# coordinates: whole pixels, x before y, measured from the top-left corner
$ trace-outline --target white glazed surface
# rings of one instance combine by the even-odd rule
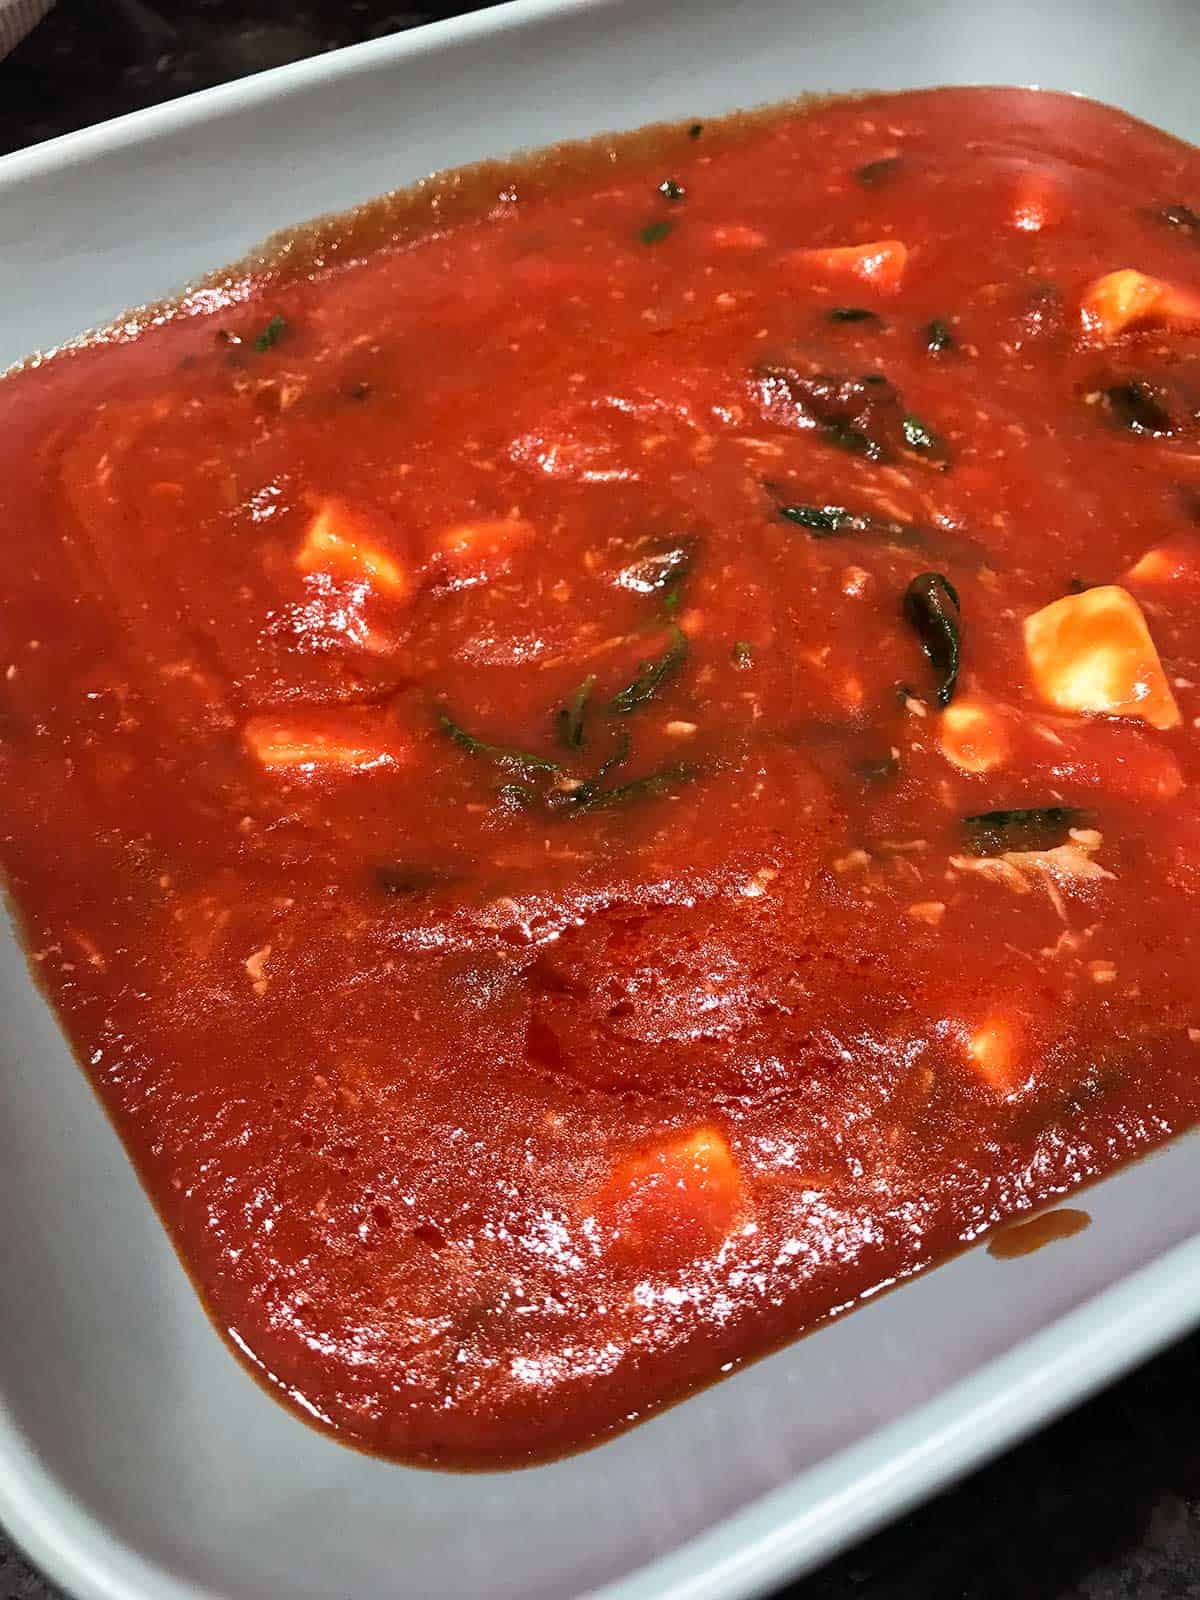
[[[436,1475],[370,1461],[307,1429],[258,1390],[214,1336],[114,1137],[28,977],[16,942],[4,932],[0,957],[0,1517],[51,1575],[83,1600],[380,1600],[384,1596],[558,1600],[602,1590],[608,1600],[735,1600],[811,1565],[1200,1320],[1200,1204],[1194,1135],[1089,1192],[1092,1228],[1037,1255],[1003,1263],[975,1250],[597,1450],[529,1472],[474,1476]],[[1192,138],[1200,128],[1191,70],[1200,16],[1189,0],[966,8],[955,0],[694,0],[521,0],[517,4],[279,70],[0,160],[0,366],[171,291],[281,226],[348,205],[435,169],[564,137],[725,110],[811,91],[977,81],[1030,83],[1086,91]]]

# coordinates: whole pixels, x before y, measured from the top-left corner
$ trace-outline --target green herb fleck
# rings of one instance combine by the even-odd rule
[[[1163,224],[1200,237],[1200,215],[1186,205],[1174,203],[1152,210],[1148,213],[1153,219]]]
[[[437,720],[440,727],[452,740],[473,756],[487,759],[504,768],[511,768],[528,773],[560,771],[559,763],[550,759],[511,748],[499,746],[477,738],[454,721],[443,709],[438,712]]]
[[[687,191],[683,185],[673,178],[666,178],[658,187],[658,193],[668,200],[674,202],[684,199]]]
[[[940,573],[926,571],[914,578],[907,588],[903,603],[903,615],[917,633],[937,675],[937,702],[943,708],[949,704],[955,691],[960,664],[961,642],[959,597],[951,582]]]
[[[627,731],[622,730],[609,754],[592,776],[576,789],[567,793],[564,798],[564,802],[569,808],[585,807],[593,795],[599,791],[609,774],[624,763],[628,756],[630,748],[630,738]]]
[[[642,243],[648,246],[656,244],[665,238],[672,231],[674,224],[670,219],[658,219],[651,222],[642,228],[639,236]]]
[[[941,319],[933,319],[926,326],[923,333],[926,350],[933,354],[939,354],[952,350],[956,347],[956,340],[949,326]]]
[[[868,460],[875,462],[882,460],[885,453],[882,443],[857,427],[843,423],[832,423],[825,428],[825,436],[833,444],[849,453],[861,456]]]
[[[1164,398],[1164,392],[1142,379],[1133,379],[1128,382],[1108,387],[1102,392],[1104,403],[1113,421],[1118,425],[1134,433],[1161,436],[1169,435],[1175,431],[1173,419]]]
[[[1086,814],[1075,808],[1060,806],[1049,807],[997,810],[965,816],[962,822],[968,853],[982,857],[997,856],[1008,852],[1037,851],[1052,849],[1066,842],[1072,829],[1087,822]]]
[[[681,598],[681,589],[676,586],[665,592],[662,603],[662,614],[669,619],[677,613]]]
[[[575,805],[576,813],[609,809],[647,798],[658,798],[695,779],[699,774],[699,768],[681,764],[665,768],[615,787],[595,789]]]
[[[877,188],[889,182],[897,175],[902,163],[901,156],[892,156],[875,160],[864,165],[857,170],[854,175],[858,182],[867,188]]]
[[[501,786],[497,791],[497,798],[505,805],[522,810],[527,809],[536,804],[538,798],[535,792],[526,785],[518,783],[508,783]]]
[[[256,352],[263,353],[275,346],[286,331],[288,326],[284,318],[277,313],[269,321],[253,342]]]
[[[579,749],[585,744],[585,714],[587,705],[597,678],[592,674],[585,678],[557,714],[559,740],[569,749]]]
[[[732,657],[735,667],[739,670],[748,670],[753,664],[753,648],[750,642],[745,640],[739,640],[734,643],[732,650]]]
[[[840,306],[833,308],[827,312],[827,320],[837,323],[878,323],[882,320],[877,313],[866,308],[851,306]]]
[[[780,516],[786,520],[805,529],[818,537],[826,537],[850,531],[861,532],[869,526],[869,519],[840,506],[827,505],[785,504],[778,507]]]
[[[694,140],[699,138],[703,130],[703,124],[699,122],[695,122],[690,125],[687,131],[689,138]]]
[[[609,701],[607,709],[614,714],[625,715],[632,713],[653,698],[680,669],[688,654],[688,638],[676,624],[671,628],[671,642],[661,656],[641,663],[633,680]]]
[[[903,438],[910,449],[924,453],[933,453],[941,448],[939,438],[919,419],[910,413],[903,418],[902,427]]]

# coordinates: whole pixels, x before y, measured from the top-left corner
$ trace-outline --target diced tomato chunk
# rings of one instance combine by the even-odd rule
[[[1016,1088],[1024,1076],[1018,1057],[1018,1042],[1014,1026],[1010,1019],[999,1013],[992,1013],[968,1035],[966,1049],[968,1063],[988,1089],[999,1095],[1007,1095]]]
[[[437,537],[436,544],[447,564],[456,577],[478,581],[497,576],[505,570],[516,548],[532,539],[535,531],[532,524],[521,518],[511,517],[458,523],[445,528]]]
[[[1083,292],[1080,310],[1084,333],[1095,343],[1108,344],[1129,328],[1151,323],[1177,327],[1200,326],[1200,295],[1132,269],[1120,269],[1093,281]]]
[[[1195,544],[1174,543],[1150,548],[1125,574],[1125,581],[1134,585],[1150,587],[1164,585],[1194,588],[1200,585],[1200,547]]]
[[[1162,729],[1179,725],[1180,714],[1139,604],[1124,588],[1109,585],[1066,596],[1027,618],[1024,625],[1026,651],[1035,687],[1044,699],[1063,710],[1136,718]]]
[[[609,1248],[620,1258],[640,1266],[670,1267],[712,1252],[730,1232],[747,1205],[739,1170],[725,1135],[713,1125],[703,1125],[684,1133],[670,1134],[647,1149],[629,1156],[618,1164],[595,1199],[594,1212]]]
[[[948,760],[965,772],[976,774],[988,771],[1004,762],[1009,752],[1009,739],[1006,731],[1004,713],[980,699],[965,698],[956,701],[943,712],[940,721],[940,740],[943,753]]]
[[[1021,174],[1015,189],[1010,215],[1011,225],[1021,232],[1041,232],[1060,221],[1064,213],[1064,203],[1061,188],[1047,172],[1034,169]]]
[[[834,276],[849,276],[884,292],[895,292],[900,288],[908,256],[907,247],[899,241],[885,240],[862,245],[817,249],[805,249],[792,252],[790,258],[794,263]]]
[[[296,569],[306,574],[321,572],[334,578],[364,583],[393,599],[404,599],[411,590],[411,578],[403,565],[378,543],[379,534],[365,514],[351,509],[341,501],[329,499],[320,506],[295,557]]]
[[[349,708],[254,716],[244,727],[243,740],[250,753],[265,767],[352,772],[400,764],[406,759],[407,744],[391,717],[375,708]]]

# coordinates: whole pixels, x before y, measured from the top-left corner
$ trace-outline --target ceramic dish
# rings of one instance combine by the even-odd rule
[[[291,1600],[404,1596],[727,1600],[760,1592],[813,1564],[1117,1374],[1200,1318],[1200,1210],[1193,1135],[1088,1192],[1092,1227],[1044,1252],[1005,1262],[975,1250],[593,1451],[520,1473],[462,1476],[424,1473],[359,1456],[303,1426],[254,1386],[211,1330],[120,1148],[6,933],[0,963],[0,1519],[57,1581],[84,1600]],[[354,203],[440,167],[561,138],[783,99],[802,91],[980,81],[1032,82],[1087,92],[1193,139],[1200,131],[1187,65],[1200,23],[1185,4],[984,8],[764,0],[676,7],[665,0],[527,1],[264,75],[72,136],[0,161],[0,366],[172,291],[283,225]]]

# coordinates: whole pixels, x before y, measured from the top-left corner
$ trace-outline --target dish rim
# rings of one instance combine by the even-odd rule
[[[1124,1276],[925,1403],[705,1529],[673,1551],[590,1593],[592,1600],[750,1600],[830,1557],[1067,1410],[1200,1323],[1200,1236],[1195,1236]],[[97,156],[114,153],[330,80],[348,79],[361,69],[574,13],[620,9],[623,0],[509,0],[503,4],[311,57],[136,111],[0,156],[0,192]],[[0,1524],[50,1579],[79,1600],[229,1600],[218,1591],[196,1585],[143,1556],[82,1505],[39,1458],[0,1394]]]

